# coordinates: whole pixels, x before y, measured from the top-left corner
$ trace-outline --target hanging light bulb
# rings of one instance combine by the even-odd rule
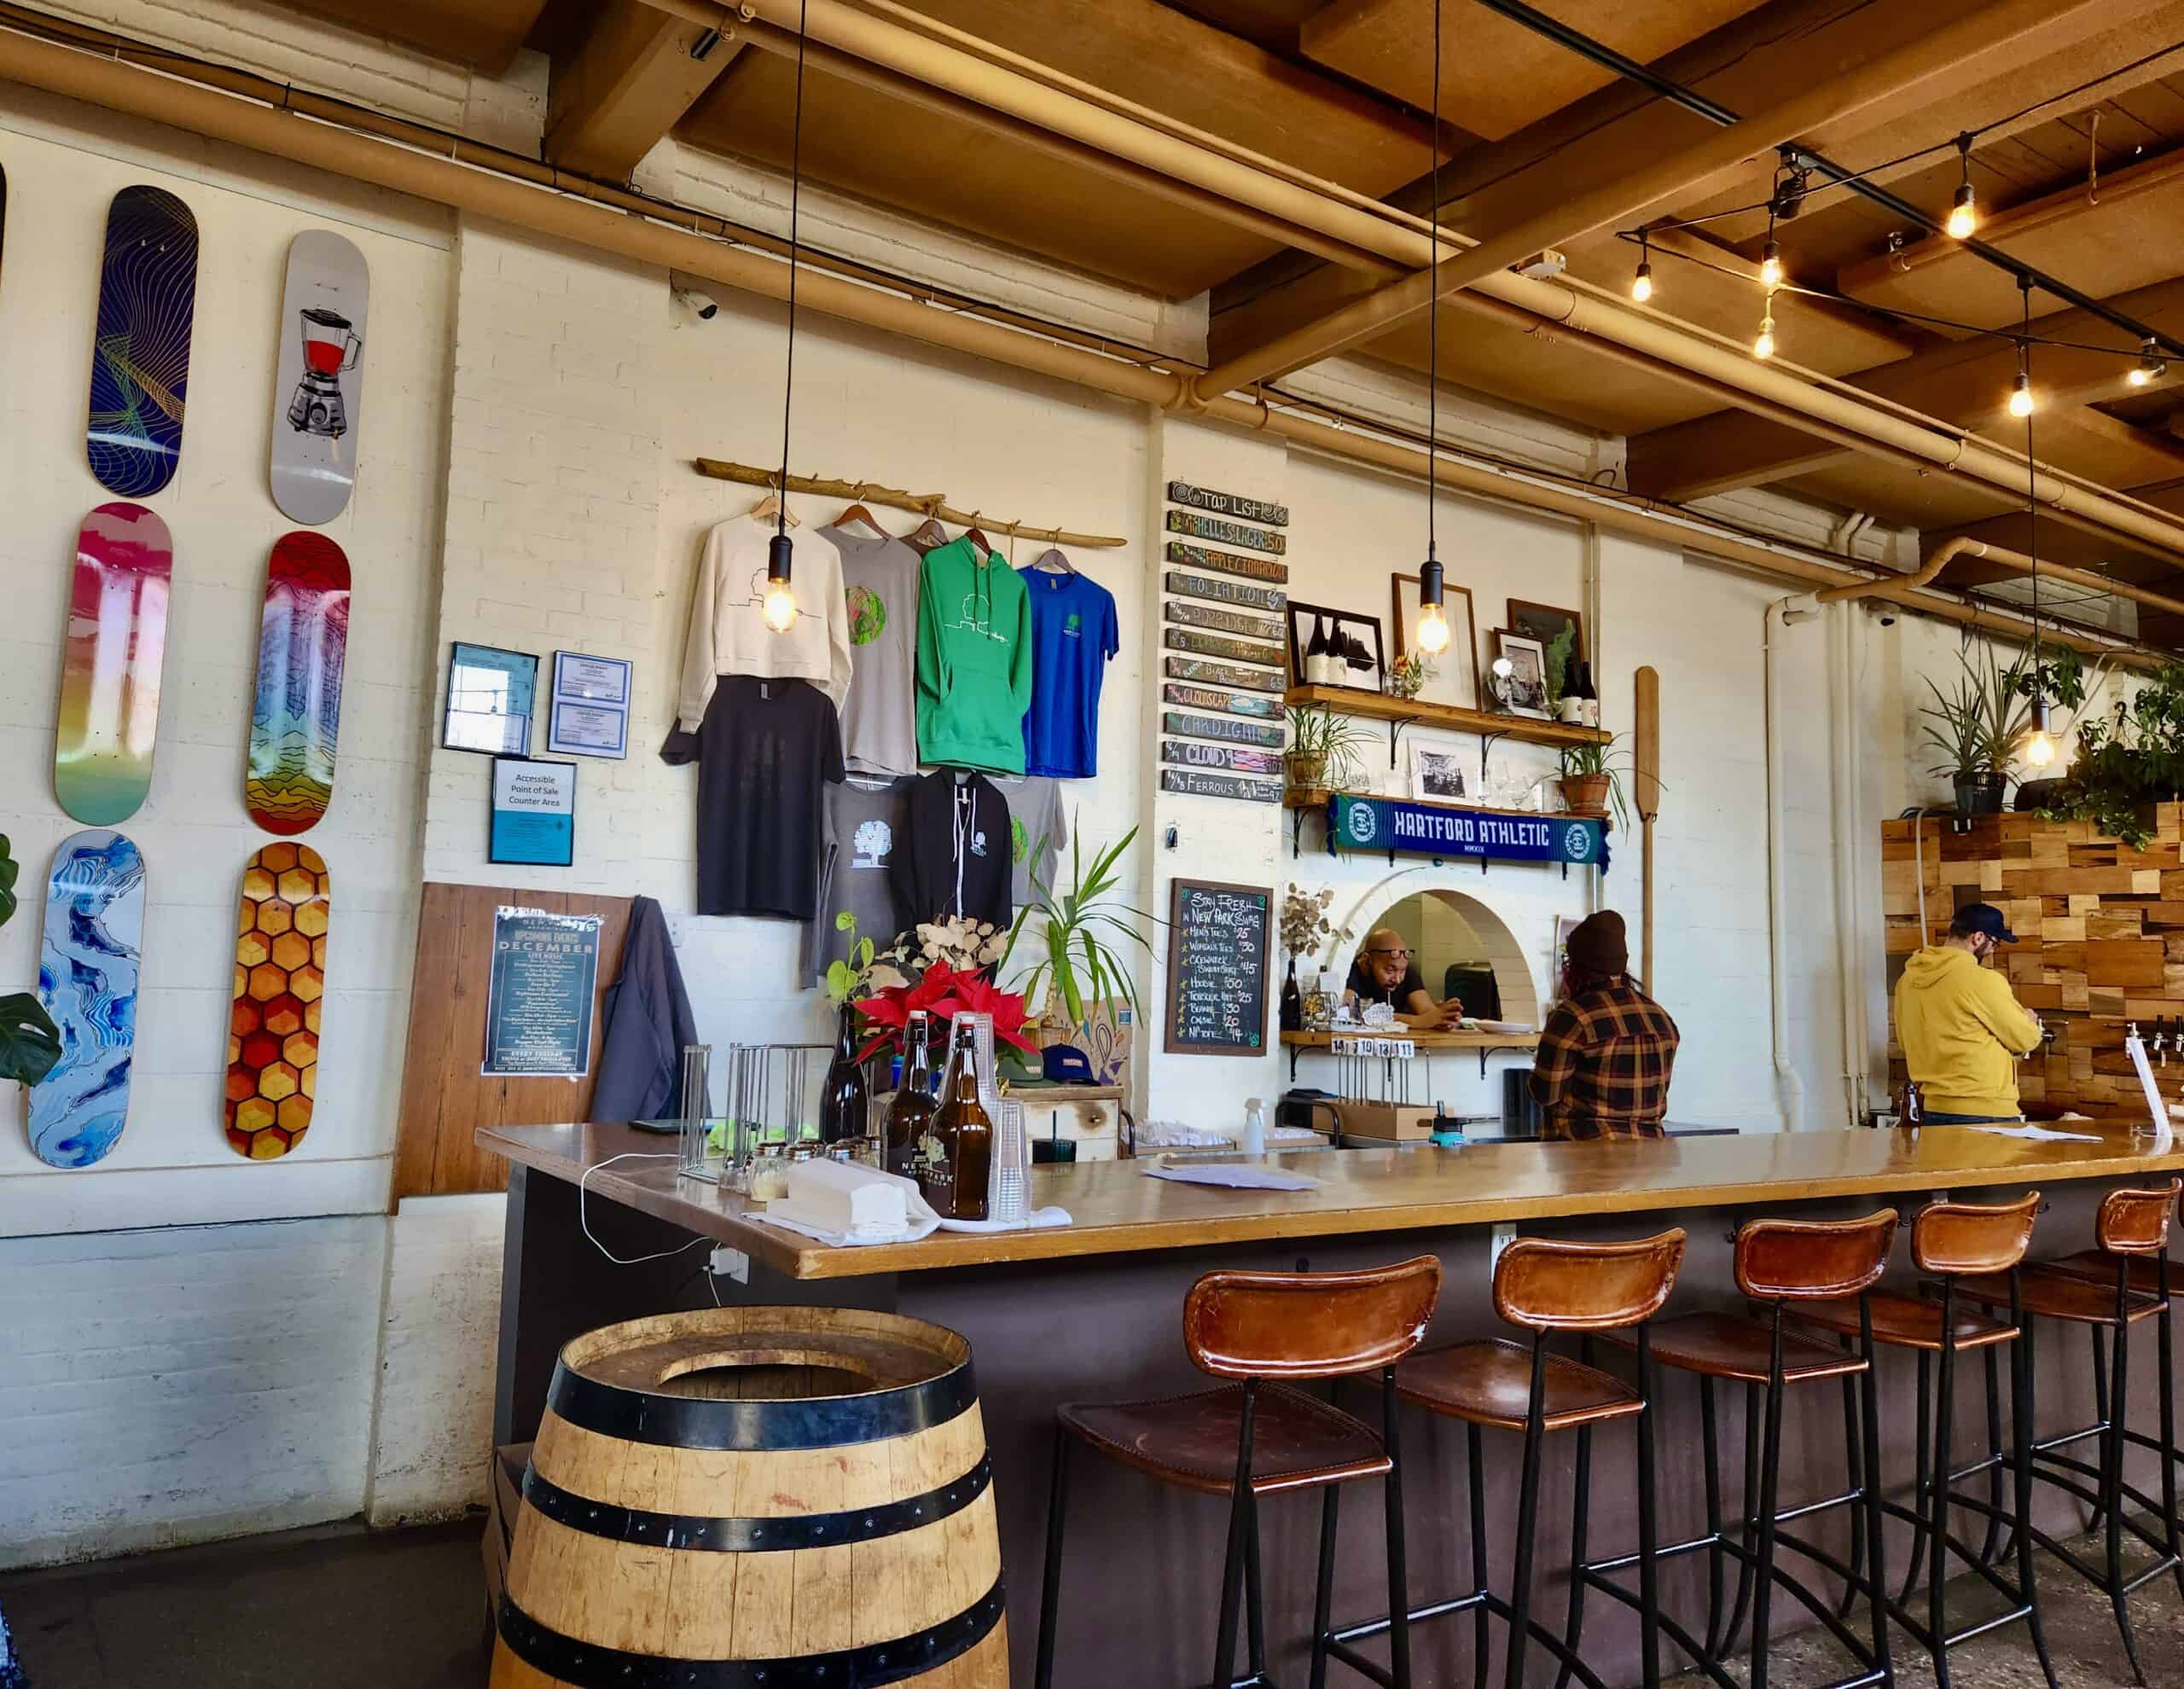
[[[1450,636],[1443,607],[1444,593],[1443,566],[1430,554],[1420,570],[1420,616],[1416,637],[1420,649],[1430,655],[1437,655],[1447,648]]]
[[[2160,357],[2155,341],[2150,338],[2143,343],[2141,360],[2127,375],[2128,382],[2135,386],[2145,386],[2165,375],[2166,363]]]
[[[1642,258],[1637,267],[1629,293],[1635,302],[1644,304],[1651,299],[1653,291],[1653,271],[1649,258]]]
[[[1771,358],[1775,353],[1774,322],[1770,311],[1763,318],[1758,333],[1752,345],[1752,355],[1758,359],[1764,360]]]
[[[2030,416],[2036,407],[2028,373],[2021,369],[2014,378],[2011,394],[2007,403],[2008,415],[2020,419]]]
[[[778,532],[769,541],[769,568],[761,613],[768,626],[776,632],[786,632],[794,626],[799,611],[791,583],[793,542],[785,532]]]
[[[2054,761],[2055,747],[2051,729],[2050,705],[2044,696],[2035,696],[2032,705],[2032,733],[2026,744],[2024,754],[2028,763],[2036,768],[2046,769]]]
[[[1959,137],[1962,177],[1944,226],[1948,235],[1960,241],[1971,239],[1978,226],[1974,189],[1969,177],[1971,137],[1968,133]]]
[[[1759,273],[1760,284],[1770,291],[1780,286],[1785,276],[1778,242],[1771,237],[1765,242]]]

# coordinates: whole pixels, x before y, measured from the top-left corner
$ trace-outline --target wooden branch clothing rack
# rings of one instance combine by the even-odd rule
[[[869,483],[791,474],[784,478],[781,471],[703,457],[694,460],[697,472],[709,478],[771,490],[845,498],[855,502],[880,503],[966,528],[976,527],[986,532],[1087,548],[1116,548],[1129,543],[1123,537],[1088,534],[996,519],[977,511],[964,511],[948,504],[945,494],[921,495]]]

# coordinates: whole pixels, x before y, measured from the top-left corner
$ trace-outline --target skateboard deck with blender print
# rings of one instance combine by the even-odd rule
[[[321,534],[297,531],[276,540],[269,560],[246,779],[246,806],[256,825],[281,836],[301,833],[317,824],[326,813],[334,773],[351,576],[346,558],[335,543]]]
[[[139,849],[125,835],[102,828],[72,834],[56,850],[49,881],[38,979],[38,999],[57,1026],[63,1054],[44,1078],[27,1091],[28,1130],[32,1150],[46,1164],[64,1169],[90,1166],[108,1155],[125,1125],[133,1049],[145,903],[145,867]]]
[[[91,510],[79,530],[69,604],[57,717],[55,792],[64,811],[87,826],[111,826],[133,816],[149,790],[155,742],[173,552],[168,529],[160,516],[138,504],[116,502]]]
[[[198,252],[198,231],[193,214],[178,197],[160,189],[138,184],[121,189],[113,200],[107,228],[89,394],[86,445],[90,467],[101,484],[122,498],[148,497],[169,485],[179,465],[189,377]]]
[[[270,450],[270,477],[274,502],[290,520],[310,525],[323,525],[342,514],[353,490],[369,275],[363,257],[351,242],[329,231],[311,229],[298,235],[290,245],[279,329],[278,369]]]
[[[330,908],[331,878],[322,858],[307,845],[283,841],[262,848],[246,867],[239,910],[225,1106],[225,1131],[231,1147],[247,1158],[268,1159],[284,1155],[301,1140],[311,1121],[317,1083],[319,1036]]]

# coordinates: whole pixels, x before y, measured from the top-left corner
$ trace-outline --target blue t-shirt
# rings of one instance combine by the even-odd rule
[[[1024,719],[1026,775],[1083,779],[1095,775],[1099,699],[1106,663],[1119,651],[1116,601],[1107,589],[1081,573],[1058,573],[1028,568],[1019,572],[1028,592],[1031,623],[1032,696]]]

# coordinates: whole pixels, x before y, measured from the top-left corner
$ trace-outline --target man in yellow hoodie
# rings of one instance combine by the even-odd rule
[[[1982,965],[2001,944],[2017,942],[1998,908],[1981,902],[1959,909],[1945,939],[1910,956],[1895,992],[1896,1028],[1911,1080],[1920,1088],[1926,1124],[1967,1124],[2020,1119],[2016,1061],[2040,1047],[2043,1035],[2040,1021],[2017,1002],[2003,975]]]

